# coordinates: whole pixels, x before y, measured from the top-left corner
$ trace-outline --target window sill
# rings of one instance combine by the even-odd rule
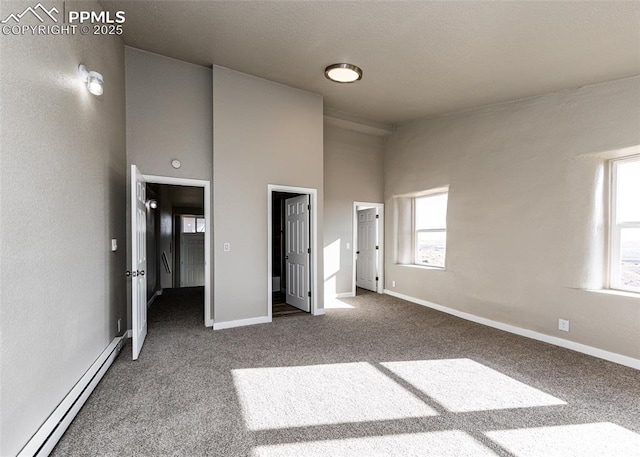
[[[413,268],[427,270],[446,271],[446,267],[440,267],[423,265],[413,264],[396,264],[396,266]]]
[[[583,289],[584,291],[603,294],[610,295],[620,296],[634,298],[640,298],[640,292],[636,292],[626,291],[614,289]]]

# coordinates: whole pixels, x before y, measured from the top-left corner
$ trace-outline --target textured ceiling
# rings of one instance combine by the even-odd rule
[[[640,2],[551,1],[547,2],[511,1],[435,2],[417,1],[140,1],[104,0],[100,2],[106,10],[127,12],[123,38],[127,45],[202,65],[219,65],[323,95],[326,107],[380,122],[396,124],[411,120],[640,74]],[[338,62],[350,62],[364,69],[364,79],[352,85],[330,83],[323,75],[324,66]]]

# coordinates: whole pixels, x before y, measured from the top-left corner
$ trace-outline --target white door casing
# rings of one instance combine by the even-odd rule
[[[356,267],[357,275],[357,287],[364,288],[375,292],[377,289],[376,279],[377,275],[378,238],[377,229],[377,208],[372,208],[358,211],[357,263]]]
[[[309,194],[291,198],[285,200],[285,238],[286,248],[285,252],[286,274],[286,303],[307,312],[310,312],[310,276],[309,272],[310,260],[310,235],[309,221],[310,217]]]
[[[131,258],[131,277],[132,285],[131,289],[132,317],[132,350],[134,361],[138,358],[147,333],[146,270],[147,266],[146,245],[146,181],[135,165],[131,165],[131,239],[132,243]]]
[[[205,245],[204,233],[180,233],[180,287],[189,287],[204,286],[205,282],[205,256],[204,243]]]

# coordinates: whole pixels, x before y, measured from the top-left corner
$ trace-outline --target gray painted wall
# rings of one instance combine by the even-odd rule
[[[125,278],[125,165],[124,48],[120,38],[101,36],[2,36],[0,43],[2,62],[0,66],[0,134],[2,145],[0,169],[1,241],[0,246],[1,332],[0,361],[0,455],[16,455],[116,335],[116,321],[126,315]],[[94,97],[78,79],[77,68],[80,62],[104,75],[104,96]],[[34,4],[27,2],[1,2],[0,17]],[[119,249],[114,254],[110,250],[110,238],[118,239]],[[62,2],[48,2],[47,7],[55,6],[62,12]],[[98,3],[87,3],[84,7],[99,10]]]
[[[160,223],[159,223],[158,246],[159,250],[160,272],[160,288],[172,288],[174,275],[176,270],[174,255],[175,247],[173,242],[174,234],[172,206],[169,186],[159,186],[160,198],[158,210]],[[171,272],[167,272],[162,261],[161,256],[165,251]]]
[[[126,56],[127,156],[128,164],[136,164],[143,174],[207,180],[212,180],[212,74],[211,69],[125,46]],[[182,161],[181,169],[171,167],[171,160],[176,158]]]
[[[353,201],[383,203],[383,157],[386,138],[366,134],[329,125],[325,121],[324,132],[324,166],[325,212],[324,216],[325,272],[324,277],[326,298],[337,294],[351,292],[353,279]],[[350,243],[350,249],[346,249],[346,243]]]
[[[134,163],[143,174],[205,180],[211,181],[213,177],[212,88],[212,70],[207,68],[125,46],[126,57],[127,169]],[[169,219],[164,208],[160,223],[162,231],[161,242],[164,249],[168,248],[167,237]],[[177,170],[171,166],[171,159],[179,159],[183,165]],[[168,287],[169,275],[163,274],[161,279],[163,287]],[[128,326],[130,327],[130,306],[129,302]],[[211,230],[207,236],[212,236]]]
[[[386,288],[397,292],[512,325],[563,338],[634,358],[640,358],[640,309],[637,298],[586,291],[603,287],[605,258],[605,228],[604,165],[607,158],[638,150],[640,140],[640,79],[634,78],[592,86],[402,125],[390,139],[385,154],[385,195],[388,216],[393,215],[394,196],[449,185],[447,270],[443,271],[394,264],[396,240],[393,217],[386,217]],[[571,320],[570,333],[558,331],[558,317]]]
[[[146,212],[147,228],[146,232],[147,258],[146,280],[147,284],[147,302],[152,298],[157,291],[161,290],[160,277],[160,271],[159,267],[161,262],[161,258],[158,254],[159,237],[159,227],[160,213],[159,208],[153,209],[147,206]],[[157,189],[154,185],[147,185],[147,198],[158,201],[159,197]]]
[[[267,316],[267,184],[297,186],[318,189],[318,237],[315,252],[322,253],[323,200],[323,102],[320,96],[223,68],[214,66],[213,71],[214,181],[214,257],[215,283],[214,318],[216,323]],[[318,273],[319,305],[323,304],[322,275],[322,260],[320,256]],[[231,244],[230,252],[222,251],[225,241]]]

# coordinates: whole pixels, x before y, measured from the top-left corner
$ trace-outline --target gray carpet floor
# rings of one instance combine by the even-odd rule
[[[530,456],[577,455],[640,456],[640,371],[476,324],[388,296],[361,291],[357,297],[341,300],[337,309],[327,309],[325,316],[297,315],[268,324],[217,331],[203,327],[202,290],[190,290],[161,296],[150,309],[148,335],[139,360],[132,362],[130,345],[125,347],[53,451],[54,456],[276,456],[469,455]]]

